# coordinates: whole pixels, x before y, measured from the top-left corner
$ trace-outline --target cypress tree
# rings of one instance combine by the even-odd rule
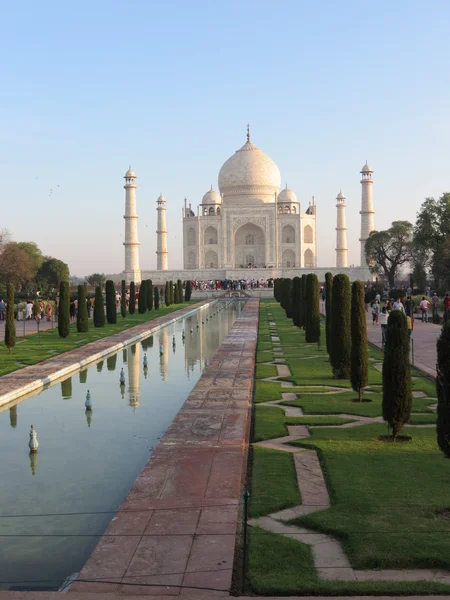
[[[295,324],[296,299],[295,295],[296,293],[294,279],[291,279],[289,290],[289,319],[290,317],[293,321],[294,326]]]
[[[334,376],[339,379],[348,379],[350,375],[351,343],[351,291],[350,282],[348,276],[344,274],[338,274],[333,278],[331,322],[331,346],[330,361],[333,371]]]
[[[332,300],[332,296],[333,276],[331,272],[327,272],[325,276],[325,310],[326,332],[326,345],[328,354],[332,353],[331,352],[331,332]]]
[[[107,280],[105,285],[106,307],[106,316],[108,324],[115,324],[117,320],[116,298],[114,282],[111,280]]]
[[[293,282],[293,321],[295,326],[300,327],[300,312],[301,290],[301,279],[298,277],[294,277]]]
[[[166,281],[164,295],[164,302],[165,306],[169,306],[170,304],[170,298],[169,283],[170,282]]]
[[[306,278],[306,295],[304,305],[305,303],[305,341],[308,343],[317,343],[320,339],[320,311],[319,288],[319,282],[317,276],[314,274],[308,274]]]
[[[63,338],[67,338],[69,334],[70,314],[70,289],[68,281],[61,281],[60,284],[59,305],[58,308],[58,328],[59,336]]]
[[[152,281],[150,278],[147,282],[146,293],[147,291],[147,311],[151,311],[153,307],[153,296],[154,294]]]
[[[170,304],[173,305],[174,303],[174,285],[172,279],[169,283],[169,290]]]
[[[182,282],[179,278],[177,281],[179,303],[183,303],[183,289]]]
[[[8,283],[7,288],[7,295],[6,300],[7,304],[6,309],[5,335],[4,342],[10,353],[12,349],[16,343],[16,332],[14,316],[14,286],[12,283]]]
[[[78,300],[77,323],[77,332],[88,332],[88,316],[86,298],[86,289],[84,285],[78,285]]]
[[[104,302],[103,295],[101,290],[101,286],[96,286],[95,291],[94,308],[94,312],[93,319],[95,327],[104,327],[105,323],[105,317]]]
[[[134,281],[130,281],[130,290],[129,307],[129,311],[130,315],[135,313],[136,303],[136,298],[135,285]]]
[[[301,326],[304,330],[306,323],[306,281],[307,275],[303,274],[301,279],[302,283],[302,290],[301,292],[302,302],[300,306]]]
[[[392,433],[394,440],[403,426],[409,422],[412,404],[412,398],[409,353],[409,337],[406,317],[400,310],[394,310],[389,315],[386,332],[386,339],[382,371],[383,385],[382,415],[384,419],[392,429]]]
[[[279,278],[275,278],[273,283],[274,297],[277,302],[280,302],[279,289]]]
[[[353,390],[358,393],[358,398],[361,403],[364,390],[368,384],[368,346],[365,305],[365,291],[364,284],[360,281],[355,281],[352,286],[351,317],[351,339],[352,343],[351,350],[351,374],[350,379]]]
[[[122,318],[126,317],[127,310],[126,305],[126,281],[122,279],[121,284],[121,305],[120,303],[121,308],[121,312]]]
[[[440,450],[448,457],[450,457],[450,321],[447,321],[443,326],[437,342],[437,370],[436,387],[438,399],[437,414],[437,440]]]
[[[147,289],[146,280],[142,280],[140,285],[138,301],[138,310],[139,314],[143,314],[146,312],[147,306]]]
[[[189,279],[186,283],[185,290],[185,301],[188,302],[190,301],[192,293],[191,282]]]
[[[155,286],[154,291],[154,306],[155,310],[159,310],[159,290],[157,286]]]
[[[180,303],[179,296],[179,288],[177,283],[174,287],[175,287],[174,292],[174,304],[178,304]]]

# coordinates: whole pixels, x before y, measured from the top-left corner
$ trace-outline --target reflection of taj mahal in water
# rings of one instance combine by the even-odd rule
[[[252,143],[248,129],[246,143],[229,158],[220,169],[218,179],[219,192],[211,188],[203,197],[196,211],[185,201],[183,211],[183,270],[168,272],[168,251],[166,217],[166,200],[161,194],[157,201],[157,271],[140,271],[136,205],[136,174],[130,169],[125,175],[126,204],[125,217],[125,276],[128,282],[151,278],[157,284],[169,279],[215,279],[264,278],[297,275],[300,268],[315,272],[320,276],[328,270],[347,273],[353,278],[366,279],[370,275],[365,265],[364,247],[366,239],[374,228],[372,189],[372,170],[366,162],[361,171],[362,194],[361,199],[360,267],[348,267],[347,247],[346,204],[342,191],[336,196],[336,267],[317,269],[316,203],[313,196],[302,213],[302,207],[294,191],[287,187],[281,190],[281,176],[277,165],[270,157]],[[248,267],[253,269],[250,275]]]

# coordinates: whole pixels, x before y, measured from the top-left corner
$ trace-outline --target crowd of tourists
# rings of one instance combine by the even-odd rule
[[[261,279],[217,280],[201,280],[203,281],[196,280],[192,281],[191,284],[193,290],[205,291],[218,290],[222,291],[233,290],[231,291],[240,290],[268,288],[273,288],[273,279],[265,279],[261,278]]]

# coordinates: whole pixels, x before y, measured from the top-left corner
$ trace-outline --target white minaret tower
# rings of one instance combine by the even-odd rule
[[[125,239],[124,243],[125,249],[125,267],[124,271],[126,283],[133,281],[139,283],[141,279],[139,264],[139,247],[137,225],[138,217],[136,213],[136,175],[130,168],[124,176],[125,182],[124,188],[126,192],[125,201]]]
[[[347,238],[346,215],[345,213],[346,209],[345,197],[341,190],[336,198],[337,202],[336,207],[337,207],[336,246],[336,268],[345,268],[348,266],[347,261],[347,255],[348,251],[347,246]]]
[[[157,201],[157,209],[158,213],[157,224],[157,258],[157,270],[161,270],[163,271],[168,270],[168,261],[167,240],[166,217],[166,201],[161,193]]]
[[[366,162],[361,171],[362,178],[361,181],[362,186],[361,205],[361,209],[360,213],[361,217],[361,235],[360,239],[361,247],[361,253],[360,264],[362,267],[366,267],[365,243],[371,233],[374,229],[374,216],[372,188],[373,183],[372,176],[373,171],[366,161]]]

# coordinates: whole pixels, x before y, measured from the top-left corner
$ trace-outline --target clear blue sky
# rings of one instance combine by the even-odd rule
[[[425,196],[437,196],[450,189],[450,2],[405,0],[372,2],[250,1],[204,1],[98,0],[73,2],[27,1],[2,5],[0,125],[1,227],[9,228],[15,241],[36,240],[43,252],[67,261],[73,274],[84,275],[95,271],[116,272],[123,270],[123,176],[130,163],[137,174],[141,268],[156,268],[156,199],[162,191],[168,203],[169,269],[182,266],[181,208],[184,196],[195,206],[212,183],[217,187],[217,174],[224,161],[245,142],[246,122],[251,122],[253,142],[271,156],[305,208],[314,193],[318,208],[319,266],[335,265],[335,197],[341,188],[347,197],[349,263],[357,263],[359,252],[360,169],[367,158],[374,170],[375,225],[381,230],[397,219],[413,219]]]

